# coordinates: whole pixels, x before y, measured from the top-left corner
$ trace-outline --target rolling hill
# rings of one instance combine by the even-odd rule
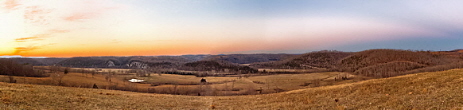
[[[144,68],[149,65],[154,66],[161,66],[166,65],[173,66],[170,64],[181,64],[194,61],[194,60],[186,58],[187,57],[177,56],[133,56],[129,57],[75,57],[64,60],[58,63],[59,64],[63,66],[70,67],[83,67],[90,68],[94,67],[103,68]]]
[[[88,57],[83,57],[61,58],[8,58],[14,61],[21,64],[30,64],[36,66],[40,66],[59,65],[69,67],[80,67],[91,68],[95,67],[102,68],[133,68],[131,67],[138,68],[143,65],[156,66],[164,65],[179,64],[185,64],[183,63],[198,61],[203,59],[210,55],[183,55],[181,56],[132,56],[124,57],[110,56]]]
[[[207,61],[203,60],[205,61],[199,61],[187,63],[183,65],[183,66],[179,68],[183,70],[198,71],[209,71],[213,70],[218,71],[225,71],[225,69],[229,70],[231,72],[236,72],[241,71],[241,72],[246,74],[249,73],[257,73],[258,70],[251,68],[247,66],[244,66],[231,63],[222,63],[215,61]]]
[[[20,64],[30,64],[36,66],[45,66],[57,64],[62,61],[68,59],[66,58],[8,58]]]
[[[148,66],[152,67],[167,68],[176,68],[186,63],[198,61],[214,61],[224,63],[245,64],[259,62],[277,61],[288,58],[296,55],[290,54],[231,54],[227,55],[192,55],[170,56],[129,56],[125,57],[109,56],[83,57],[61,58],[9,58],[21,64],[30,64],[36,66],[40,66],[59,65],[69,67],[76,67],[95,68],[93,67],[102,68],[139,68]]]
[[[293,57],[294,56],[298,56],[295,54],[228,54],[226,55],[212,55],[203,59],[203,60],[210,61],[215,61],[225,63],[226,63],[247,64],[259,62],[263,62],[278,61]]]
[[[312,52],[292,57],[284,60],[278,61],[254,63],[249,66],[256,68],[285,69],[298,69],[326,71],[333,71],[350,72],[357,75],[364,75],[362,76],[381,78],[401,75],[422,72],[440,71],[463,67],[463,58],[461,50],[445,51],[440,51],[436,52],[430,51],[416,51],[406,50],[384,49],[373,49],[357,52],[324,51]]]
[[[339,60],[348,56],[352,54],[351,52],[331,51],[315,51],[317,52],[312,52],[304,54],[291,57],[281,61],[267,62],[259,63],[255,63],[251,64],[252,67],[261,68],[280,68],[311,69],[323,68],[328,69],[336,69]]]
[[[341,60],[339,66],[341,71],[349,72],[353,72],[354,74],[367,76],[372,77],[379,77],[377,78],[396,76],[406,74],[415,73],[414,71],[420,70],[418,72],[438,71],[451,69],[456,68],[463,66],[461,62],[463,60],[460,58],[447,55],[439,54],[432,54],[431,52],[421,51],[398,50],[388,49],[374,49],[372,50],[367,50],[356,53]]]
[[[76,88],[52,86],[21,84],[13,84],[0,82],[0,109],[461,109],[463,106],[463,68],[439,72],[429,72],[379,79],[375,79],[353,83],[296,90],[285,92],[272,94],[239,96],[188,96],[140,93],[98,89]]]
[[[317,51],[299,55],[287,54],[239,54],[217,55],[193,55],[171,56],[141,56],[119,57],[113,57],[109,56],[103,57],[84,57],[62,58],[11,58],[21,64],[29,64],[37,66],[55,65],[55,64],[68,67],[103,68],[146,68],[151,67],[156,68],[179,69],[188,70],[209,71],[214,69],[223,70],[223,66],[232,66],[248,64],[253,68],[276,69],[296,69],[309,70],[317,72],[324,71],[334,71],[351,72],[357,75],[361,75],[380,78],[421,72],[438,71],[456,68],[463,67],[463,51],[460,49],[449,51],[417,51],[405,50],[383,49],[374,49],[357,52],[326,51]],[[221,63],[210,67],[206,65],[198,65],[194,63],[201,63],[205,64],[211,61]],[[194,64],[192,65],[184,65],[186,64]]]

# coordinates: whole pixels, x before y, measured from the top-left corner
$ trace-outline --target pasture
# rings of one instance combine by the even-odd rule
[[[25,77],[13,76],[17,83],[30,84],[53,85],[73,87],[84,88],[95,88],[95,86],[100,89],[120,90],[127,91],[151,93],[171,94],[180,95],[222,96],[241,95],[267,94],[306,88],[324,86],[347,83],[359,81],[366,79],[346,73],[338,72],[307,73],[291,74],[270,74],[238,75],[219,77],[197,77],[193,75],[164,74],[160,73],[148,73],[151,75],[145,76],[139,76],[135,73],[130,73],[131,69],[101,69],[87,68],[84,70],[97,70],[97,73],[92,74],[87,72],[79,72],[84,68],[72,68],[73,71],[67,74],[60,74],[63,76],[57,77],[52,76],[48,77]],[[0,81],[5,82],[9,80],[8,76],[0,75]],[[132,83],[127,80],[136,79],[145,80],[141,83]],[[349,80],[339,80],[335,81],[335,77],[339,79],[340,76],[345,76],[349,78]],[[202,84],[200,80],[204,78],[207,82]]]
[[[352,83],[295,90],[285,92],[269,94],[241,96],[193,96],[139,93],[113,90],[80,88],[52,86],[28,84],[16,84],[0,82],[0,109],[66,109],[70,108],[77,109],[326,109],[333,110],[337,109],[341,110],[350,109],[453,109],[457,110],[463,108],[463,96],[462,92],[463,84],[463,69],[456,69],[439,72],[429,72],[379,79],[374,79]],[[277,77],[275,76],[266,76],[269,77]]]

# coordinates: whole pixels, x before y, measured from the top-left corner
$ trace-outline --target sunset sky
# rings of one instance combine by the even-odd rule
[[[386,0],[382,1],[352,0],[0,0],[0,56],[12,56],[17,55],[29,57],[115,56],[152,55],[212,54],[245,53],[303,53],[320,50],[361,51],[367,49],[385,48],[398,49],[429,50],[450,50],[463,48],[463,0]]]

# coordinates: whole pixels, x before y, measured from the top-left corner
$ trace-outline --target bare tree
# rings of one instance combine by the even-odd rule
[[[50,66],[50,72],[52,72],[51,75],[52,80],[54,81],[56,85],[61,86],[63,85],[63,78],[69,73],[69,69],[71,68],[66,67],[68,68],[64,68],[64,69],[61,73],[60,71],[61,67],[57,66]]]

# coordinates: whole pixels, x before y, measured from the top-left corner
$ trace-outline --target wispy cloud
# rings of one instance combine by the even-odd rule
[[[74,13],[68,16],[65,16],[63,19],[66,21],[79,21],[92,18],[97,15],[94,14],[92,13]]]
[[[9,53],[14,53],[11,55],[22,55],[34,50],[48,48],[46,47],[52,45],[48,39],[52,37],[59,37],[65,33],[80,31],[87,28],[88,24],[101,19],[105,19],[106,15],[110,15],[115,10],[125,6],[110,0],[100,0],[96,1],[92,0],[64,1],[59,0],[43,2],[44,1],[8,0],[0,0],[0,11],[6,11],[7,17],[16,19],[8,24],[17,23],[15,30],[18,31],[0,35],[13,35],[15,46],[11,46]],[[114,40],[110,43],[119,43],[122,41]]]
[[[47,46],[55,45],[57,43],[53,43],[49,44],[37,46],[35,46],[31,45],[26,47],[18,47],[14,48],[15,50],[13,54],[14,55],[20,55],[22,53],[35,50],[40,49]]]
[[[61,33],[65,33],[70,32],[70,30],[64,29],[52,29],[47,32],[51,34]]]
[[[56,34],[61,33],[65,33],[69,32],[69,30],[59,29],[53,29],[46,31],[47,32],[41,34],[37,34],[31,37],[19,38],[15,39],[16,42],[19,42],[26,43],[30,41],[34,41],[43,40],[46,38],[51,37]],[[13,55],[20,55],[22,53],[39,49],[46,47],[47,46],[54,45],[57,43],[52,43],[43,45],[35,46],[35,44],[25,44],[29,46],[19,46],[15,48],[14,49]]]
[[[34,46],[31,46],[27,47],[16,47],[14,53],[12,54],[17,55],[21,53],[26,51],[30,51],[35,50],[40,48],[41,47]]]
[[[30,23],[46,25],[50,23],[49,20],[51,15],[50,14],[52,11],[52,9],[48,9],[40,6],[27,6],[24,11],[24,16],[23,16],[26,23]]]
[[[107,12],[116,9],[118,9],[122,6],[114,5],[115,4],[111,5],[108,1],[101,0],[103,1],[92,1],[88,0],[90,1],[85,1],[75,4],[77,10],[72,11],[67,15],[63,17],[63,20],[73,22],[77,21],[81,21],[98,18],[98,17],[102,16],[107,13]],[[80,7],[85,7],[85,9],[83,9]]]
[[[61,33],[65,33],[70,32],[70,30],[60,29],[52,29],[50,30],[49,30],[41,34],[37,34],[32,36],[33,37],[29,37],[19,38],[15,39],[16,42],[22,42],[33,41],[44,40],[46,38],[51,37],[55,34]]]
[[[3,6],[7,11],[11,10],[15,10],[19,8],[17,7],[21,5],[22,4],[19,4],[17,0],[8,0],[4,1],[2,5],[3,5]]]
[[[42,37],[34,36],[33,37],[19,38],[15,39],[16,42],[25,42],[29,40],[44,40],[40,38]]]

